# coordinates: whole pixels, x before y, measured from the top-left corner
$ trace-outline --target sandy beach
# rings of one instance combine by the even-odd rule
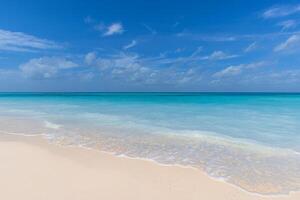
[[[66,147],[50,144],[45,140],[40,137],[27,137],[21,136],[1,135],[0,140],[0,157],[1,161],[0,170],[0,199],[13,200],[17,200],[21,199],[26,200],[79,200],[86,199],[90,200],[109,199],[126,199],[130,200],[153,199],[184,199],[235,200],[300,200],[300,193],[292,193],[288,196],[263,196],[249,193],[229,184],[212,179],[199,170],[174,166],[164,166],[148,161],[118,157],[109,154],[77,147]]]
[[[33,1],[12,0],[1,2],[0,11],[0,200],[300,200],[300,56],[300,0],[237,1],[207,0],[166,1],[156,0],[147,1],[97,0],[55,0]]]

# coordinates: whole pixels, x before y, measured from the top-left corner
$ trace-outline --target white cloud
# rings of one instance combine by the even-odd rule
[[[234,76],[240,74],[245,70],[249,69],[253,69],[267,65],[266,64],[266,62],[262,61],[260,62],[259,62],[247,64],[234,65],[227,67],[224,69],[220,71],[213,74],[213,77],[220,78],[230,76]]]
[[[300,43],[300,36],[298,35],[293,35],[291,36],[284,42],[275,47],[274,50],[276,52],[285,50],[290,49],[296,46]]]
[[[111,69],[113,73],[123,74],[127,71],[135,71],[142,67],[141,62],[138,55],[136,54],[130,54],[120,53],[122,54],[114,55],[112,56],[107,58],[103,58],[99,57],[96,61],[96,66],[100,68],[98,69],[104,70],[109,69],[110,71]]]
[[[157,33],[157,31],[153,29],[153,28],[146,24],[142,24],[152,35],[156,35]]]
[[[90,65],[95,61],[97,57],[96,52],[88,52],[90,53],[86,54],[85,59],[85,63],[89,65]]]
[[[206,35],[194,33],[184,31],[176,34],[177,37],[187,37],[194,40],[204,41],[213,42],[228,42],[235,41],[240,38],[235,36],[225,35]]]
[[[85,62],[90,65],[92,65],[96,67],[102,71],[108,70],[121,69],[123,69],[118,71],[122,71],[125,69],[129,70],[133,70],[138,68],[141,67],[139,56],[136,54],[129,54],[123,53],[100,57],[102,56],[97,57],[95,52],[91,52],[85,55]]]
[[[123,25],[120,23],[114,23],[105,28],[106,30],[103,34],[103,36],[109,36],[118,34],[122,34],[124,32]]]
[[[300,82],[300,70],[283,70],[285,71],[273,72],[269,74],[270,78],[278,80],[282,80],[286,82]]]
[[[297,26],[297,22],[294,20],[286,20],[281,22],[280,21],[277,25],[283,28],[281,29],[284,30],[295,28]]]
[[[132,54],[120,53],[120,54],[109,56],[111,57],[106,57],[104,58],[100,57],[95,60],[94,65],[107,76],[109,76],[115,79],[122,79],[128,81],[148,83],[152,83],[157,81],[157,71],[149,66],[147,62],[143,61],[143,59],[137,54]]]
[[[199,82],[198,81],[202,80],[202,78],[201,74],[197,68],[191,68],[186,71],[182,72],[181,72],[178,74],[177,72],[177,80],[178,78],[177,82],[180,84],[193,83]]]
[[[198,46],[200,47],[197,47],[195,51],[192,53],[190,57],[196,57],[203,51],[203,47],[202,46]]]
[[[300,34],[300,30],[296,30],[294,31],[279,31],[267,33],[244,34],[240,34],[230,35],[226,34],[210,35],[206,35],[194,33],[184,32],[175,34],[174,36],[177,37],[183,37],[189,40],[201,41],[212,42],[221,42],[242,41],[247,41],[252,40],[250,41],[263,40],[272,40],[276,39],[280,37],[289,36],[297,34]]]
[[[156,66],[171,65],[190,65],[198,61],[203,60],[204,60],[203,57],[200,56],[200,52],[201,53],[203,48],[200,46],[196,48],[196,50],[190,55],[181,57],[175,56],[177,57],[167,57],[167,53],[160,53],[162,54],[158,57],[153,57],[144,59]]]
[[[203,47],[198,47],[191,55],[183,57],[167,58],[164,57],[166,56],[159,57],[161,58],[156,59],[157,62],[161,64],[190,64],[194,62],[206,60],[210,60],[214,61],[219,60],[224,60],[233,58],[238,57],[238,55],[234,55],[228,54],[222,51],[215,51],[211,53],[212,54],[206,56],[202,56],[200,55],[203,50]]]
[[[156,84],[160,83],[167,84],[186,84],[190,82],[194,82],[200,80],[199,74],[197,70],[193,68],[188,68],[176,67],[172,64],[176,61],[172,59],[165,61],[169,59],[163,57],[147,58],[142,57],[135,53],[131,53],[121,52],[121,53],[109,55],[110,56],[99,56],[95,59],[91,59],[93,62],[89,65],[94,68],[90,69],[93,70],[97,69],[99,74],[106,79],[116,79],[129,82],[145,84]],[[85,56],[89,58],[92,54],[90,53]],[[95,70],[94,73],[98,73]]]
[[[200,59],[205,60],[222,60],[234,58],[239,56],[237,55],[231,55],[224,53],[226,52],[220,51],[214,51],[211,55],[205,56]]]
[[[254,76],[249,77],[251,81],[252,81],[274,85],[276,85],[277,90],[279,85],[280,88],[287,90],[286,89],[294,85],[297,89],[298,88],[300,81],[300,70],[298,69],[285,69],[279,70],[273,69],[272,71],[268,71],[261,73],[258,74]]]
[[[132,40],[131,43],[128,44],[123,47],[124,51],[125,50],[129,49],[137,45],[137,41],[136,40]]]
[[[252,51],[256,49],[257,48],[257,44],[258,43],[254,42],[252,43],[244,49],[245,50],[243,51],[247,53]]]
[[[89,16],[85,18],[84,17],[84,22],[89,25],[94,29],[97,31],[101,32],[102,36],[109,36],[121,34],[124,32],[124,28],[121,22],[111,23],[113,24],[108,25],[103,22],[98,22],[94,19]]]
[[[30,35],[20,32],[14,32],[6,30],[0,29],[0,50],[13,51],[18,51],[22,52],[29,51],[35,51],[39,50],[54,49],[61,48],[61,46],[54,42],[49,40],[43,39]]]
[[[268,63],[264,61],[260,61],[260,62],[251,63],[244,65],[243,64],[243,68],[248,69],[253,69],[265,66],[267,63],[268,65]]]
[[[20,69],[23,74],[24,75],[29,78],[38,79],[47,79],[54,78],[58,76],[60,71],[65,70],[67,70],[78,66],[77,64],[71,61],[64,58],[52,57],[42,57],[40,58],[35,58],[30,60],[26,63],[20,65]]]
[[[147,58],[148,62],[149,62],[156,66],[163,66],[167,65],[178,66],[198,66],[200,61],[209,60],[215,61],[218,60],[224,60],[234,58],[239,56],[237,55],[232,55],[225,53],[221,51],[215,51],[211,53],[212,54],[206,56],[202,56],[200,55],[203,49],[200,45],[191,55],[180,57],[176,56],[174,57],[167,57],[166,55],[162,54],[161,56],[157,57]]]
[[[241,73],[242,70],[242,66],[240,65],[236,66],[230,66],[220,71],[215,73],[213,76],[214,77],[218,77],[218,78],[222,77],[227,76],[237,75]]]
[[[298,5],[284,5],[274,6],[270,8],[263,12],[262,17],[268,19],[266,18],[271,18],[282,17],[294,14],[300,12],[300,4],[296,4]]]

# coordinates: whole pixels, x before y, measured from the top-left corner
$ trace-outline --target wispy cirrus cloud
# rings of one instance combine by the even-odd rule
[[[157,31],[148,25],[144,23],[141,25],[144,26],[152,35],[156,35],[157,33]]]
[[[254,42],[250,44],[244,49],[244,52],[249,53],[247,52],[255,51],[253,50],[257,49],[257,42]]]
[[[239,66],[231,66],[227,67],[224,69],[220,71],[215,73],[214,75],[213,73],[213,77],[221,78],[222,77],[227,76],[231,76],[236,75],[241,73],[242,71],[243,66],[241,65],[237,65]]]
[[[62,48],[62,46],[55,42],[46,39],[42,39],[31,35],[20,32],[16,32],[0,29],[0,50],[10,51],[25,52],[32,52],[41,50],[54,49]]]
[[[228,77],[237,75],[241,74],[244,70],[251,69],[253,69],[261,67],[266,65],[267,63],[264,61],[262,61],[260,62],[251,63],[247,64],[233,65],[229,66],[224,69],[213,74],[213,77],[217,78]]]
[[[296,70],[298,69],[294,70],[286,70],[274,72],[269,74],[270,78],[274,80],[282,80],[286,82],[300,82],[300,70]]]
[[[282,30],[286,30],[294,28],[299,24],[294,20],[286,20],[281,22],[280,21],[277,25],[283,28],[282,29]]]
[[[278,52],[291,49],[299,45],[300,43],[300,35],[293,35],[291,36],[285,41],[276,46],[274,49],[275,52]]]
[[[235,41],[240,38],[233,35],[229,35],[225,34],[221,35],[210,35],[194,33],[186,31],[182,31],[184,32],[177,33],[176,36],[179,37],[186,37],[195,40],[210,42],[230,42]]]
[[[272,18],[283,17],[298,13],[300,12],[300,4],[296,4],[294,5],[279,5],[273,6],[270,8],[269,8],[262,13],[262,17],[266,19]]]
[[[126,50],[131,48],[137,45],[137,41],[136,40],[132,40],[130,43],[124,46],[123,47],[124,50]]]
[[[232,54],[228,54],[222,51],[213,51],[211,54],[207,55],[201,55],[203,48],[200,46],[192,53],[190,55],[178,57],[179,56],[173,57],[162,56],[155,58],[148,58],[149,61],[154,63],[154,64],[159,66],[168,65],[178,66],[182,65],[186,66],[193,65],[199,65],[200,62],[207,61],[214,61],[225,60],[235,58],[239,56],[240,55]]]
[[[232,54],[233,55],[229,54],[228,54],[222,51],[214,51],[213,53],[207,56],[205,56],[201,57],[201,60],[222,60],[234,58],[238,57],[238,55]]]
[[[274,32],[264,33],[244,34],[229,34],[225,33],[221,34],[212,34],[208,35],[199,33],[185,32],[181,32],[174,35],[176,37],[178,37],[191,40],[207,42],[217,42],[215,43],[221,42],[219,43],[225,42],[223,43],[232,42],[246,41],[269,40],[277,39],[280,37],[284,37],[293,35],[298,34],[300,34],[300,31],[296,30],[294,31],[286,31]],[[292,28],[291,26],[290,29]]]

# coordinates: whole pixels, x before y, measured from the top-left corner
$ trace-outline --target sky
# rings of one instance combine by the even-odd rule
[[[41,1],[35,0],[20,1],[12,0],[8,1],[0,0],[0,91],[7,92],[17,91],[24,92],[28,91],[39,92],[43,91],[52,92],[72,91],[77,92],[101,91],[106,92],[128,91],[149,92],[154,91],[245,92],[300,92],[300,1],[287,0],[283,1],[257,0],[250,1],[236,0],[177,1],[155,0],[150,1],[118,0],[50,0]]]

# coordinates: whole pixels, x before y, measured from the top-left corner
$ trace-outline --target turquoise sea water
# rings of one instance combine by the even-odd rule
[[[213,177],[222,179],[249,191],[267,194],[274,193],[286,193],[296,190],[300,190],[300,94],[258,93],[0,93],[0,131],[4,133],[27,134],[42,134],[52,142],[67,145],[78,145],[97,149],[112,152],[118,155],[151,159],[164,164],[177,164],[191,166],[202,169]]]

